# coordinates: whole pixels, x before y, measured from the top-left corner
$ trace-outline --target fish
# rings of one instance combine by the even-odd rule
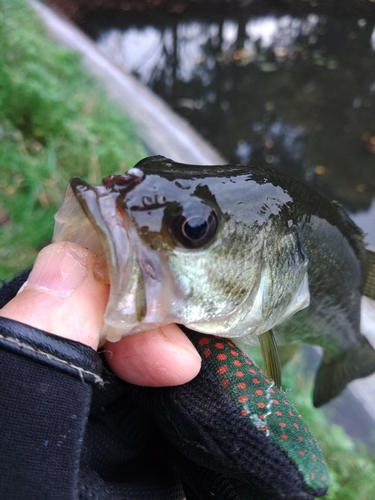
[[[298,180],[283,173],[255,166],[241,165],[198,166],[179,163],[161,156],[144,158],[126,173],[105,177],[100,185],[91,185],[77,177],[71,180],[61,207],[56,215],[54,241],[68,240],[85,246],[98,255],[98,277],[105,266],[110,284],[110,295],[104,319],[103,339],[117,341],[122,337],[174,322],[201,333],[231,338],[241,346],[259,345],[259,338],[276,379],[280,370],[276,347],[310,344],[321,346],[324,355],[316,374],[313,401],[317,408],[340,394],[349,382],[375,373],[375,350],[360,330],[361,298],[374,271],[363,241],[363,234],[338,203],[330,200]],[[368,284],[367,293],[371,295],[375,290]]]

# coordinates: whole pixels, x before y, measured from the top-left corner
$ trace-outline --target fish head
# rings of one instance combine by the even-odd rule
[[[175,163],[162,157],[153,157],[143,160],[125,174],[106,177],[101,185],[93,186],[78,178],[72,179],[61,208],[56,215],[54,241],[68,240],[87,247],[102,258],[97,262],[105,262],[108,267],[110,294],[104,319],[105,325],[103,336],[110,341],[119,340],[122,336],[132,334],[174,322],[183,324],[198,331],[232,337],[264,332],[288,312],[304,308],[308,301],[307,260],[302,252],[295,260],[296,243],[288,231],[279,238],[276,246],[286,247],[288,256],[278,267],[287,271],[290,259],[294,260],[294,272],[286,298],[281,305],[280,297],[266,298],[274,292],[269,282],[275,279],[274,262],[265,250],[268,241],[273,239],[271,228],[238,199],[239,176],[222,168],[188,166]],[[243,217],[245,207],[248,215]]]

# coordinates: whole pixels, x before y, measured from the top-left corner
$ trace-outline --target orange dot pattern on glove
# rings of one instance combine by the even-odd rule
[[[195,343],[200,353],[204,357],[223,388],[230,396],[244,418],[248,419],[258,430],[266,435],[274,445],[281,449],[295,465],[303,477],[308,488],[315,490],[328,487],[328,471],[322,453],[315,440],[304,423],[302,418],[286,398],[283,392],[276,388],[264,372],[237,347],[232,341],[219,337],[197,334],[200,338]]]

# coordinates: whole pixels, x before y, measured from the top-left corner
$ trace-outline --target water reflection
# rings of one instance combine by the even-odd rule
[[[247,16],[242,13],[223,20],[193,16],[184,18],[165,16],[148,22],[143,15],[120,14],[101,16],[100,24],[96,18],[87,19],[84,27],[98,42],[99,47],[113,58],[117,64],[126,66],[184,116],[232,162],[252,163],[282,170],[300,178],[322,192],[344,204],[348,211],[361,213],[361,222],[366,212],[372,223],[369,240],[375,245],[373,202],[375,195],[375,35],[374,20],[353,16],[339,18],[329,12],[299,16],[290,14]]]

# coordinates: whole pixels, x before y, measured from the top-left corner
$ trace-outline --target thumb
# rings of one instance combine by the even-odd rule
[[[99,344],[100,334],[103,324],[103,317],[108,298],[109,286],[95,280],[92,270],[97,257],[92,252],[74,243],[60,242],[45,247],[39,254],[29,277],[17,296],[13,299],[0,310],[0,315],[12,319],[16,320],[65,338],[78,341],[91,347],[96,350]]]

